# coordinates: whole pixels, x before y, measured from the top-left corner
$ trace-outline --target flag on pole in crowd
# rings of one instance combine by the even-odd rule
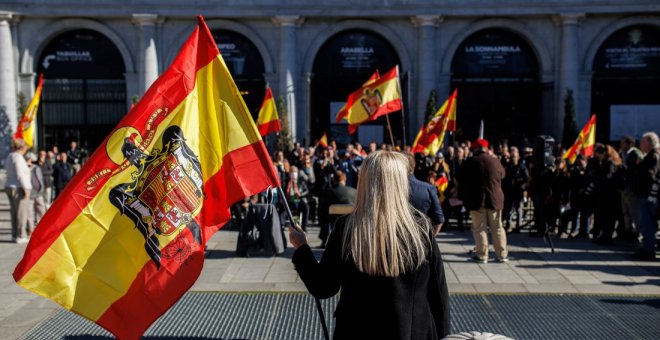
[[[24,113],[20,121],[14,134],[14,138],[19,139],[19,138],[24,140],[30,149],[34,144],[34,121],[37,115],[43,86],[43,74],[39,74],[38,84],[35,90],[35,93]]]
[[[340,113],[337,117],[338,120],[345,119],[349,124],[348,130],[350,134],[354,134],[359,125],[365,122],[372,121],[379,117],[402,109],[402,102],[399,83],[399,75],[398,66],[396,66],[376,80],[349,95],[346,105],[346,113]],[[340,119],[340,114],[343,115]]]
[[[484,139],[484,122],[482,119],[480,122],[479,135],[479,139]]]
[[[590,119],[583,128],[580,132],[577,138],[575,143],[563,154],[562,159],[568,159],[572,163],[574,162],[578,155],[582,154],[587,157],[593,156],[593,150],[595,143],[596,117],[594,113]]]
[[[271,132],[276,132],[281,130],[280,125],[279,118],[276,106],[270,86],[267,86],[266,91],[265,97],[263,101],[259,112],[257,121],[258,129],[262,137],[266,135]]]
[[[358,96],[362,94],[362,89],[372,84],[380,78],[380,74],[378,70],[376,70],[369,78],[366,82],[362,84],[361,88],[354,92]],[[339,111],[336,116],[336,122],[338,123],[348,115],[348,107],[346,102]]]
[[[414,153],[423,153],[431,155],[435,155],[442,145],[446,131],[456,131],[456,109],[457,89],[455,89],[451,95],[436,112],[429,122],[421,128],[417,135],[413,144],[412,151]]]
[[[324,149],[328,147],[328,145],[327,132],[324,132],[324,133],[320,139],[319,140],[319,145],[321,145]]]
[[[42,219],[13,275],[17,283],[27,289],[51,299],[107,329],[120,339],[138,339],[151,324],[171,307],[195,282],[203,267],[205,243],[230,217],[230,205],[243,198],[279,185],[272,163],[256,127],[207,26],[200,15],[196,27],[169,68],[158,78],[131,112],[125,116],[71,182]]]
[[[448,180],[447,176],[444,173],[440,175],[440,177],[435,180],[435,185],[437,189],[439,194],[439,199],[442,203],[445,199],[444,191],[445,193],[447,186],[448,188]]]

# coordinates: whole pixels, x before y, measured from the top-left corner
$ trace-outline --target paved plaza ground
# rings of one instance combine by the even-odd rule
[[[450,294],[456,297],[475,296],[552,296],[562,298],[563,293],[567,303],[580,296],[611,296],[619,301],[656,301],[660,295],[660,262],[640,262],[633,260],[630,254],[635,248],[631,243],[611,246],[598,246],[586,240],[555,240],[555,254],[542,238],[531,238],[525,233],[509,235],[511,262],[479,264],[468,261],[468,252],[473,246],[470,233],[448,228],[437,237],[444,259]],[[282,256],[239,258],[234,255],[237,237],[237,231],[221,230],[210,239],[204,270],[189,294],[211,293],[216,294],[241,292],[258,293],[291,293],[297,296],[305,296],[305,288],[297,275],[290,261],[292,251],[290,247]],[[11,243],[7,197],[3,192],[0,196],[0,339],[17,339],[40,327],[43,321],[51,322],[63,312],[57,304],[31,293],[16,285],[11,275],[15,266],[22,256],[26,246]],[[660,325],[660,304],[650,302],[647,314],[656,326]],[[311,227],[309,238],[312,246],[318,246],[320,242],[317,237],[318,229]],[[566,312],[566,318],[576,318],[575,312],[569,308]],[[530,299],[530,303],[543,304],[542,300]],[[466,320],[455,319],[452,324],[456,325]],[[317,323],[316,319],[311,318],[308,323]],[[319,257],[322,250],[314,250]]]

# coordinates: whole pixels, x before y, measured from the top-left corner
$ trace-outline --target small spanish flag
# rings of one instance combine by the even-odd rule
[[[196,27],[169,68],[158,78],[132,110],[122,120],[75,176],[39,223],[13,276],[18,285],[52,300],[109,330],[119,339],[138,339],[151,324],[171,307],[194,283],[202,270],[206,241],[230,219],[230,206],[240,199],[280,185],[272,163],[256,127],[207,26],[200,15]]]
[[[577,138],[575,143],[566,151],[562,157],[562,159],[568,159],[572,165],[579,154],[589,157],[593,156],[593,150],[595,143],[596,117],[594,113],[590,119],[583,128],[579,134]]]
[[[431,155],[435,155],[442,145],[446,131],[456,131],[456,108],[457,88],[437,111],[427,125],[422,127],[417,135],[413,144],[412,151],[414,153],[422,153]]]
[[[445,192],[448,185],[448,180],[447,176],[444,173],[440,175],[440,177],[435,180],[435,185],[438,190],[439,195],[439,199],[442,203],[445,199],[444,191]]]
[[[392,112],[400,111],[403,106],[400,89],[398,65],[373,82],[367,81],[367,85],[352,93],[347,100],[345,113],[339,112],[337,120],[346,119],[349,124],[348,131],[351,135],[356,132],[359,125],[366,122],[375,120],[379,117]],[[377,75],[375,73],[370,80]]]
[[[328,145],[327,132],[324,132],[324,133],[320,139],[319,140],[319,145],[321,145],[324,149],[328,147]]]
[[[29,149],[34,145],[34,119],[36,118],[39,106],[43,83],[43,74],[40,73],[37,87],[34,95],[26,109],[20,121],[14,134],[14,139],[23,139],[26,143]]]
[[[279,118],[276,106],[270,86],[267,86],[266,93],[259,112],[258,117],[257,123],[259,132],[262,137],[266,135],[271,132],[276,132],[281,130],[280,125]]]

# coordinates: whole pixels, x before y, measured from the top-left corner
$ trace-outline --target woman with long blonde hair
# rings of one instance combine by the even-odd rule
[[[449,310],[447,288],[440,254],[429,220],[409,204],[408,162],[404,154],[378,150],[367,157],[360,168],[354,212],[337,220],[320,262],[317,262],[306,240],[304,232],[298,228],[290,228],[290,239],[296,250],[293,256],[293,263],[310,293],[319,299],[333,297],[341,288],[341,294],[335,313],[335,326],[334,339],[440,339],[449,333]]]

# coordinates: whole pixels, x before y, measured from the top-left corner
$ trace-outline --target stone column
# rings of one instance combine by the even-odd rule
[[[156,25],[158,22],[158,16],[155,14],[133,14],[132,21],[139,31],[138,68],[138,92],[141,97],[151,85],[158,77],[159,73],[158,68],[158,59],[156,45]]]
[[[417,29],[418,33],[417,46],[417,85],[416,96],[417,112],[412,112],[409,110],[405,113],[410,116],[408,119],[409,130],[412,132],[407,136],[413,138],[424,122],[424,113],[430,92],[434,88],[437,73],[436,62],[438,55],[435,49],[436,44],[435,39],[436,28],[442,21],[442,17],[430,15],[413,16],[411,20]],[[444,93],[438,93],[438,99],[444,96]]]
[[[579,49],[579,22],[584,15],[582,14],[571,13],[569,14],[561,14],[556,17],[556,21],[561,27],[560,55],[559,64],[559,83],[556,89],[558,90],[556,112],[553,129],[555,137],[558,141],[561,141],[563,130],[564,108],[564,99],[568,89],[572,90],[576,111],[576,116],[581,115],[576,109],[581,107],[579,93],[579,57],[578,53]]]
[[[16,75],[16,70],[14,62],[14,51],[10,26],[10,21],[12,18],[13,14],[4,12],[0,14],[0,108],[4,108],[4,111],[9,121],[10,131],[15,131],[17,123],[17,110]]]
[[[295,142],[298,136],[304,134],[304,131],[298,131],[298,122],[302,128],[305,126],[304,122],[306,118],[304,115],[298,116],[296,110],[296,92],[297,71],[298,67],[297,63],[296,40],[296,28],[302,23],[303,19],[299,16],[275,16],[272,21],[280,28],[278,71],[278,92],[275,96],[283,96],[285,99],[290,134]]]

